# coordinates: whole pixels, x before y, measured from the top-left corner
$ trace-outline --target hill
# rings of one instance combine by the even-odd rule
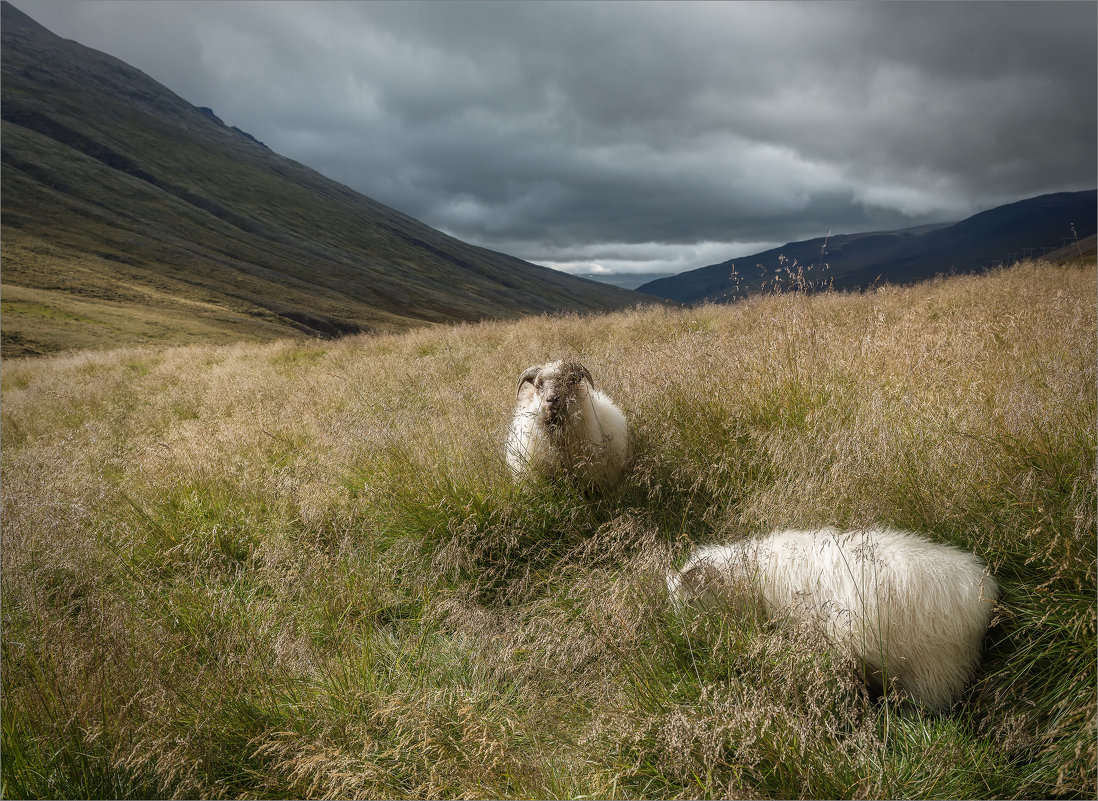
[[[11,361],[0,376],[2,707],[0,790],[5,798],[1091,798],[1096,770],[1095,551],[1098,328],[1094,266],[1026,262],[1010,269],[858,293],[786,294],[686,310],[651,307],[603,315],[533,318],[314,342],[129,348]],[[675,612],[669,604],[663,574],[697,544],[734,540],[769,528],[829,525],[908,527],[985,559],[1002,590],[980,668],[952,711],[935,715],[866,693],[853,666],[810,629],[771,625],[741,608]],[[502,457],[517,375],[537,357],[576,354],[631,421],[637,460],[617,491],[592,495],[559,481],[514,485]]]
[[[459,241],[273,152],[245,132],[225,125],[210,109],[194,107],[141,72],[112,57],[56,36],[5,1],[2,5],[2,129],[3,355],[159,341],[263,340],[286,336],[332,336],[351,332],[400,330],[416,324],[513,317],[532,312],[616,310],[644,299],[629,291],[570,276]]]
[[[882,282],[904,285],[940,274],[974,272],[1034,255],[1039,255],[1093,235],[1098,225],[1098,192],[1090,191],[1047,194],[992,209],[953,224],[815,238],[638,285],[637,291],[682,303],[733,300],[759,290],[765,285],[801,280],[832,285],[835,289],[860,289]],[[787,270],[805,269],[807,274],[790,276]]]

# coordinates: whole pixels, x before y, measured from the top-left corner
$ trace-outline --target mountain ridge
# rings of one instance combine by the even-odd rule
[[[534,313],[609,311],[656,299],[562,273],[458,240],[273,151],[249,133],[224,123],[212,109],[195,106],[121,60],[55,35],[9,3],[2,2],[2,87],[0,156],[3,172],[3,354],[7,356],[155,341],[265,340],[282,336],[331,336],[364,331],[397,331],[416,325],[514,317]]]
[[[1098,190],[1043,194],[981,212],[957,222],[814,238],[787,243],[779,247],[638,285],[637,291],[680,303],[729,302],[764,288],[790,281],[787,270],[802,270],[800,280],[844,290],[863,289],[881,280],[897,284],[911,283],[948,272],[976,272],[1016,257],[1063,247],[1072,238],[1083,240],[1095,233],[1098,210]]]

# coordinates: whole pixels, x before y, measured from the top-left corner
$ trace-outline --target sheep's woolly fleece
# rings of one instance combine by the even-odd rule
[[[672,599],[680,606],[690,599],[727,602],[726,610],[758,603],[771,619],[791,618],[819,625],[832,643],[861,660],[876,681],[895,680],[914,700],[932,709],[946,709],[957,699],[979,661],[983,642],[998,594],[997,584],[977,557],[955,548],[932,542],[912,532],[883,529],[851,531],[825,529],[776,531],[763,538],[697,548],[681,571],[668,573],[667,582]]]
[[[590,372],[577,361],[562,360],[528,368],[519,379],[517,405],[506,442],[506,460],[516,480],[530,474],[553,475],[563,472],[589,484],[600,486],[612,486],[619,481],[631,454],[628,425],[622,411],[603,393],[595,389]]]

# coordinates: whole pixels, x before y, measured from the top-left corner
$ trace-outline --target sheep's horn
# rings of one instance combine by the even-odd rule
[[[584,366],[580,364],[580,370],[581,374],[587,381],[590,386],[594,389],[594,384],[593,379],[589,370]]]
[[[517,392],[521,392],[523,384],[527,382],[533,382],[542,369],[541,366],[533,366],[526,369],[522,374],[519,379]]]

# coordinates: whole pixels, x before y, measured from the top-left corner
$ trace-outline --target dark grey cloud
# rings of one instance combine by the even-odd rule
[[[15,4],[55,32],[125,59],[197,105],[211,106],[227,122],[249,131],[276,150],[460,238],[566,269],[682,270],[806,237],[949,220],[1031,195],[1096,185],[1098,5],[1090,2],[869,3],[451,2],[76,2],[17,0]]]

